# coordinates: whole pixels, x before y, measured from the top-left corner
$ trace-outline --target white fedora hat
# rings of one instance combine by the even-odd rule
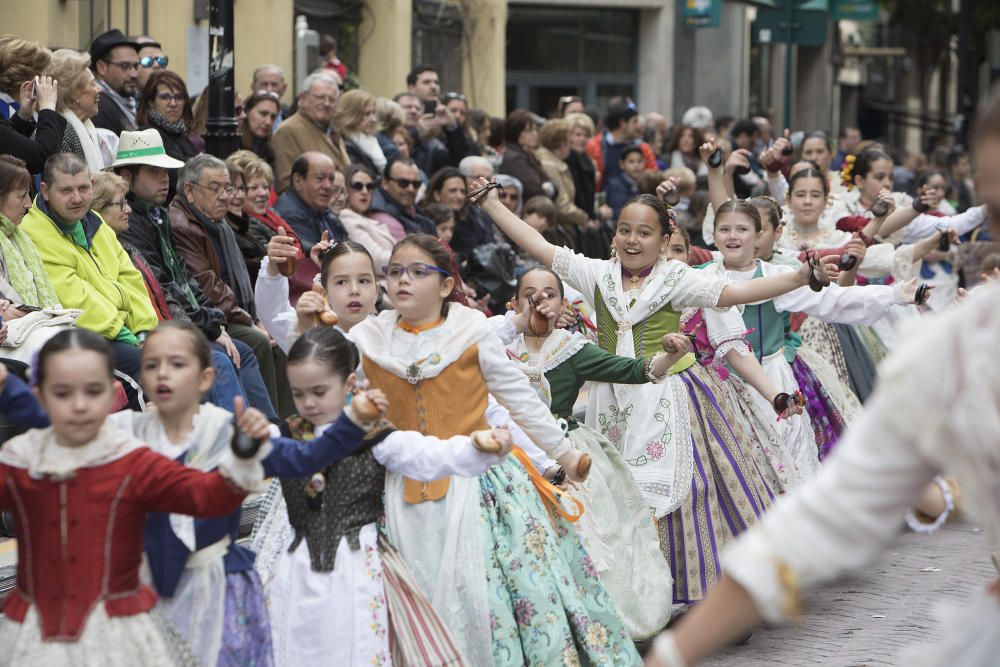
[[[171,169],[184,167],[184,162],[170,157],[166,154],[160,134],[154,127],[140,131],[122,131],[120,138],[115,162],[109,167],[114,168],[132,165],[145,165]]]

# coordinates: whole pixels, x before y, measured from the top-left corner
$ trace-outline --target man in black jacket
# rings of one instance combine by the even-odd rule
[[[99,100],[99,111],[91,120],[96,127],[108,129],[119,136],[124,130],[136,130],[137,92],[140,65],[138,56],[139,46],[117,29],[113,29],[99,35],[93,41],[90,49],[91,65],[95,77],[102,90]]]
[[[412,160],[401,156],[390,160],[386,166],[381,184],[373,194],[370,217],[386,224],[393,237],[397,240],[410,233],[425,233],[437,236],[436,226],[430,219],[418,213],[414,205],[417,192],[421,184],[419,170]]]
[[[128,228],[118,235],[140,252],[161,288],[173,318],[189,320],[203,332],[215,348],[225,352],[235,367],[250,406],[258,408],[271,420],[277,419],[252,348],[241,341],[232,338],[225,329],[226,317],[213,303],[189,274],[172,241],[169,218],[165,209],[169,180],[167,169],[182,167],[183,163],[166,155],[158,132],[153,128],[138,132],[123,132],[117,157],[112,167],[129,185],[127,199],[131,208]]]

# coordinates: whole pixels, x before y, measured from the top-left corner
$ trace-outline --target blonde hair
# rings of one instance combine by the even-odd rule
[[[7,94],[17,100],[20,87],[24,82],[32,79],[37,75],[41,74],[49,67],[52,55],[51,51],[37,43],[20,38],[13,35],[2,35],[0,39],[0,92]]]
[[[342,136],[346,136],[360,133],[366,109],[369,105],[375,103],[375,97],[366,91],[359,89],[355,89],[346,92],[341,96],[333,110],[331,123]]]
[[[99,213],[105,208],[109,206],[117,193],[126,194],[129,190],[128,183],[120,176],[112,172],[103,171],[93,174],[93,197],[91,208]]]
[[[273,171],[269,164],[251,151],[243,149],[234,152],[227,157],[225,161],[232,175],[234,169],[243,178],[245,186],[249,181],[259,177],[264,177],[270,187],[273,183]]]
[[[381,97],[376,100],[377,131],[385,134],[388,136],[392,136],[396,129],[404,125],[405,119],[405,112],[400,104],[390,99]]]
[[[679,179],[679,189],[682,191],[693,191],[696,187],[697,176],[690,168],[684,167],[673,167],[664,171],[662,175],[663,179],[671,178],[671,177]]]
[[[551,151],[555,150],[568,141],[570,130],[570,123],[564,119],[552,119],[545,122],[540,131],[540,141],[542,146]]]
[[[596,130],[593,122],[591,118],[585,114],[577,112],[567,115],[563,120],[569,124],[568,131],[569,133],[578,128],[583,128],[589,135],[593,136]]]
[[[69,109],[74,110],[76,105],[70,102],[76,99],[83,87],[89,84],[89,75],[90,55],[71,49],[59,49],[52,54],[50,64],[45,73],[59,82],[56,110],[60,112]]]

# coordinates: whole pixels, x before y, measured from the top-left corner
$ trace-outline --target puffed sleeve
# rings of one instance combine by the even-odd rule
[[[563,246],[556,248],[551,268],[556,274],[574,289],[591,298],[600,278],[607,269],[608,261],[585,257]]]
[[[481,452],[474,446],[470,437],[465,435],[456,435],[446,440],[412,431],[393,431],[371,450],[375,459],[388,470],[418,481],[433,481],[448,476],[475,477],[485,472],[491,466],[502,461],[502,457]]]
[[[289,300],[289,279],[283,276],[272,276],[267,273],[269,258],[265,257],[262,261],[254,289],[254,295],[257,314],[261,323],[283,352],[287,353],[294,339],[294,331],[297,321],[297,315]]]
[[[307,442],[302,442],[287,438],[272,438],[273,450],[262,462],[266,476],[289,477],[303,477],[316,472],[331,464],[352,454],[362,445],[365,431],[354,423],[345,412],[315,439]]]
[[[674,281],[670,297],[670,303],[677,310],[685,308],[716,308],[723,289],[732,282],[726,277],[710,272],[693,269],[675,260],[671,260],[673,272],[667,279]]]

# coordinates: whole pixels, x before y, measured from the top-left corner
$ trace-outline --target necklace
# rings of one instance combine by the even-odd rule
[[[656,265],[654,264],[636,273],[634,273],[622,265],[621,270],[623,278],[629,278],[631,285],[631,289],[634,290],[637,288],[639,280],[648,276]]]

